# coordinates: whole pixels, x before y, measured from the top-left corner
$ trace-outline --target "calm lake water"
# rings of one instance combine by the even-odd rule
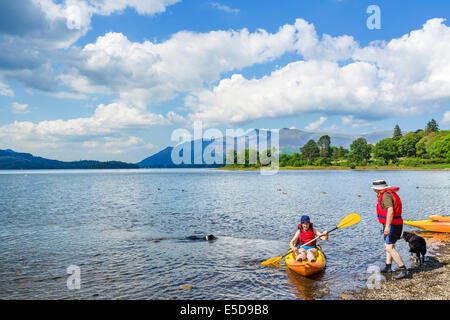
[[[399,186],[406,220],[426,219],[430,214],[449,214],[450,200],[450,172],[440,171],[282,171],[272,176],[264,176],[254,171],[243,172],[202,169],[173,169],[161,170],[148,170],[68,171],[0,171],[0,299],[320,299],[337,299],[344,292],[364,287],[369,274],[365,272],[371,264],[384,266],[384,245],[375,211],[376,195],[370,188],[372,180],[386,179],[390,185]],[[282,266],[277,268],[260,266],[261,261],[284,254],[303,214],[310,215],[317,228],[322,231],[335,227],[343,217],[352,212],[360,214],[362,221],[353,227],[336,230],[327,241],[320,242],[328,258],[327,270],[312,279],[297,276]],[[66,271],[70,265],[79,266],[81,273],[81,290],[69,290],[66,283],[69,276]],[[187,240],[187,236],[213,234],[219,238],[213,242]],[[398,247],[408,266],[411,262],[406,243],[400,240]],[[181,289],[184,284],[193,285],[193,290]],[[416,230],[406,225],[404,230]]]

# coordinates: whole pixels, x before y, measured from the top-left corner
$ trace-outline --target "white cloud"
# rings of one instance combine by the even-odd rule
[[[240,10],[238,9],[233,9],[226,5],[220,4],[222,3],[214,2],[210,2],[209,5],[219,10],[224,11],[228,13],[231,13],[236,14],[240,12]]]
[[[135,9],[139,14],[144,15],[153,15],[159,13],[165,12],[167,7],[182,1],[180,0],[116,0],[90,0],[89,2],[91,6],[90,12],[103,15],[109,15],[114,12],[119,12],[123,10],[127,7],[131,7]]]
[[[187,92],[199,89],[220,79],[222,73],[270,61],[281,56],[287,52],[296,50],[296,34],[298,30],[294,25],[284,25],[274,34],[261,29],[251,33],[246,29],[239,30],[215,31],[200,33],[185,31],[178,32],[166,41],[159,43],[149,41],[139,42],[132,42],[123,34],[110,32],[98,38],[95,43],[90,43],[74,55],[72,70],[59,77],[63,82],[74,89],[84,93],[103,93],[116,92],[120,94],[122,98],[140,98],[142,103],[162,101],[173,98],[180,92]]]
[[[30,107],[26,104],[21,104],[17,102],[13,102],[12,105],[13,112],[17,114],[24,114],[29,112],[28,108]]]
[[[386,43],[373,43],[361,49],[348,37],[332,38],[324,35],[319,42],[313,26],[302,20],[297,20],[296,25],[300,39],[296,44],[299,50],[304,56],[305,60],[291,63],[259,79],[245,79],[241,74],[234,74],[229,78],[223,79],[211,89],[204,89],[193,92],[186,98],[185,104],[193,110],[189,116],[193,120],[198,119],[210,125],[221,123],[235,123],[264,118],[270,118],[316,112],[329,112],[354,116],[359,119],[352,122],[351,126],[372,126],[369,122],[361,122],[361,118],[377,118],[418,114],[445,101],[450,101],[450,28],[445,25],[442,19],[431,19],[420,29]]]
[[[153,15],[165,11],[167,7],[176,3],[181,0],[88,0],[65,0],[61,1],[51,0],[22,0],[20,1],[0,1],[0,11],[8,15],[8,19],[3,19],[0,31],[0,76],[4,79],[20,81],[29,87],[45,91],[55,91],[61,83],[57,81],[58,77],[57,73],[52,67],[57,64],[66,65],[73,59],[68,51],[58,51],[58,49],[69,49],[73,44],[90,30],[93,15],[109,15],[116,12],[120,12],[128,7],[134,8],[139,14]]]
[[[320,127],[327,119],[326,117],[320,117],[319,120],[313,122],[307,125],[304,129],[310,131],[314,131],[319,129]]]
[[[100,104],[91,117],[62,120],[43,121],[36,123],[26,121],[22,122],[16,121],[14,123],[6,125],[0,127],[0,137],[7,139],[11,143],[27,140],[28,141],[51,141],[53,142],[86,139],[93,136],[102,137],[108,136],[125,128],[156,126],[169,124],[169,120],[161,115],[153,114],[132,106],[129,106],[122,102],[115,102],[108,105]]]
[[[10,97],[14,97],[14,92],[5,84],[0,82],[0,95]]]
[[[450,111],[449,111],[445,112],[445,113],[442,120],[441,121],[442,124],[450,124]]]
[[[364,127],[371,127],[375,129],[376,127],[377,126],[373,123],[362,119],[354,119],[356,118],[352,115],[347,115],[349,116],[345,116],[341,117],[342,124],[345,125],[350,126],[355,129],[357,128]]]
[[[332,61],[345,60],[351,58],[352,54],[358,47],[358,43],[354,40],[352,36],[345,35],[337,37],[331,37],[330,35],[324,34],[320,40],[317,34],[314,25],[302,19],[297,19],[295,23],[296,30],[298,30],[297,36],[296,47],[299,53],[303,56],[305,60],[325,60]]]

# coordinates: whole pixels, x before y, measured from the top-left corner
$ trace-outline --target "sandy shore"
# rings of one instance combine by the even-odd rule
[[[429,253],[427,253],[426,259],[424,267],[412,266],[409,269],[412,277],[400,280],[391,280],[390,276],[386,276],[387,281],[381,283],[381,287],[377,289],[364,289],[360,291],[342,295],[340,299],[373,300],[450,300],[450,234],[439,234],[425,233],[421,234],[427,241]],[[433,234],[426,238],[427,234]]]

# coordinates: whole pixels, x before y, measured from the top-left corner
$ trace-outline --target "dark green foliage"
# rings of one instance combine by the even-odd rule
[[[427,135],[431,133],[432,132],[437,132],[439,131],[439,127],[435,119],[431,119],[427,124],[427,125],[425,129],[425,134]]]
[[[393,138],[396,141],[402,138],[402,133],[400,128],[398,124],[397,123],[394,129]]]
[[[320,157],[331,158],[331,150],[330,143],[331,145],[331,140],[330,136],[326,135],[325,135],[321,137],[320,138],[317,144],[319,148],[320,152]]]
[[[311,163],[320,156],[320,151],[318,146],[316,142],[312,139],[311,138],[301,149],[300,147],[302,159],[306,160]]]
[[[370,159],[371,147],[364,138],[357,138],[350,146],[350,150],[351,150],[348,156],[349,160],[353,163],[354,163],[361,166],[362,162]]]
[[[399,154],[400,157],[412,157],[416,156],[416,144],[419,142],[423,135],[423,131],[422,131],[418,133],[411,132],[402,137],[397,141]]]
[[[389,164],[389,161],[397,162],[398,152],[398,148],[397,144],[395,140],[391,138],[387,138],[378,142],[375,146],[373,150],[374,154],[375,157],[381,159],[385,161],[385,164]]]

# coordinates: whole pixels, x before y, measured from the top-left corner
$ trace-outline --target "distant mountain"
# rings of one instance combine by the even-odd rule
[[[297,152],[305,143],[311,139],[318,141],[321,136],[328,134],[331,139],[331,145],[336,146],[342,146],[345,148],[349,148],[352,142],[358,138],[362,137],[366,139],[369,143],[374,144],[380,140],[388,137],[392,137],[393,131],[387,131],[364,134],[346,134],[319,132],[305,132],[300,130],[283,128],[279,131],[280,147],[280,152],[290,154]],[[232,149],[237,150],[237,145],[242,144],[247,148],[258,144],[259,140],[259,129],[255,129],[243,136],[230,138],[234,143],[226,143],[226,138],[220,138],[213,140],[202,140],[202,152],[207,148],[214,148],[219,151],[222,147],[223,156]],[[164,168],[187,167],[217,167],[222,165],[207,165],[205,164],[189,165],[184,164],[180,165],[174,164],[171,157],[174,147],[168,147],[136,164],[142,168]],[[194,141],[190,141],[182,143],[177,147],[181,149],[185,147],[189,148],[189,144],[191,144],[191,160],[193,163],[194,155]],[[271,131],[267,131],[268,135],[268,140],[270,140]]]
[[[135,164],[113,161],[104,162],[89,160],[70,162],[65,162],[37,157],[27,153],[19,153],[12,150],[0,150],[0,169],[114,169],[149,168],[184,168],[207,167],[219,167],[223,164],[206,164],[204,161],[197,164],[194,163],[195,150],[196,146],[201,150],[203,155],[205,150],[221,150],[223,157],[231,150],[241,150],[241,144],[245,149],[249,148],[254,149],[258,145],[261,129],[254,129],[239,137],[224,137],[211,140],[204,140],[188,141],[174,147],[170,146],[151,156]],[[380,140],[388,137],[392,137],[393,131],[385,131],[359,135],[357,134],[341,134],[321,132],[305,132],[300,130],[283,128],[279,132],[280,152],[290,154],[298,151],[308,140],[313,139],[316,141],[323,135],[328,134],[331,139],[331,145],[336,146],[341,146],[348,148],[353,141],[360,137],[364,138],[370,143],[374,144]],[[182,150],[189,150],[190,147],[191,153],[190,158],[192,164],[177,164],[172,161],[172,154],[175,148],[174,154],[182,158]],[[272,133],[271,131],[265,130],[269,141]],[[266,148],[271,149],[270,142]]]
[[[70,162],[62,162],[62,161],[46,159],[41,157],[36,157],[28,153],[19,153],[9,149],[5,150],[0,150],[0,169],[123,169],[140,168],[136,165],[117,161],[112,161],[104,162],[89,160]]]
[[[141,168],[184,168],[207,167],[218,167],[223,165],[212,164],[210,165],[204,163],[200,164],[194,164],[194,159],[195,141],[189,141],[182,144],[178,147],[181,151],[182,147],[190,148],[191,152],[190,158],[192,164],[177,164],[173,163],[172,158],[172,152],[175,148],[170,146],[155,154],[147,158],[136,164],[138,166]],[[217,141],[207,140],[201,140],[201,150],[205,150],[206,147],[212,143],[217,143]]]

